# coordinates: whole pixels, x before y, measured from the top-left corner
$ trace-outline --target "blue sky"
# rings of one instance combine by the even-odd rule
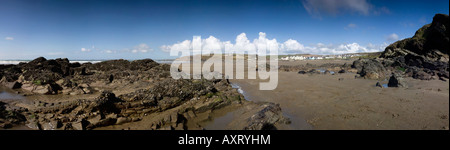
[[[137,59],[148,58],[157,59],[170,58],[168,51],[178,48],[184,48],[188,50],[194,36],[201,36],[207,47],[223,47],[227,41],[233,45],[237,45],[236,37],[244,37],[252,44],[256,44],[254,39],[264,39],[258,42],[275,42],[280,49],[280,53],[295,53],[336,54],[349,52],[380,51],[387,45],[397,40],[413,36],[416,30],[426,24],[431,23],[434,14],[439,13],[449,14],[449,0],[422,1],[404,0],[391,1],[385,0],[309,0],[245,1],[222,0],[196,1],[178,0],[140,1],[110,0],[106,1],[94,0],[0,0],[0,59],[32,59],[39,56],[50,58],[56,58],[63,57],[71,59]]]

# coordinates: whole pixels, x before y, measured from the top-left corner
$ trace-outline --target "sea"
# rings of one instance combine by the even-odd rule
[[[0,60],[0,65],[16,65],[20,63],[26,63],[31,61],[33,60]],[[70,60],[70,63],[75,63],[77,62],[81,64],[86,63],[91,63],[93,64],[101,62],[107,60]],[[173,60],[169,59],[162,59],[158,60],[153,60],[159,63],[162,63],[169,64],[173,62]],[[134,60],[130,60],[128,61],[132,61]]]

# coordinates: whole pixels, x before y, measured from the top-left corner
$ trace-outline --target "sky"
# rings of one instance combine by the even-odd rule
[[[433,16],[437,13],[449,14],[449,0],[424,0],[420,1],[408,0],[253,0],[202,0],[198,1],[182,0],[128,0],[0,0],[0,59],[33,59],[40,56],[48,58],[65,58],[82,60],[103,59],[141,59],[145,58],[158,59],[169,59],[177,56],[170,56],[170,51],[193,51],[193,36],[199,36],[203,49],[223,51],[227,49],[246,51],[258,49],[262,46],[278,50],[279,54],[338,54],[360,52],[370,52],[383,51],[386,46],[398,40],[413,36],[416,30],[426,24],[431,23]]]

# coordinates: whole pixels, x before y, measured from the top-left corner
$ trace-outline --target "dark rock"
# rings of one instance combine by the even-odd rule
[[[7,83],[6,86],[7,87],[11,89],[18,89],[22,87],[22,84],[16,81],[15,82]]]
[[[47,59],[43,57],[39,57],[29,62],[29,64],[38,65],[46,61],[47,61]]]
[[[404,55],[410,53],[426,56],[430,59],[438,60],[442,56],[444,56],[440,54],[447,54],[448,58],[449,42],[449,33],[448,29],[450,28],[449,21],[449,16],[444,14],[436,14],[433,19],[433,22],[424,26],[418,30],[412,38],[408,38],[394,43],[388,46],[381,56],[383,58],[392,58]]]
[[[401,78],[401,76],[397,74],[393,74],[390,78],[388,83],[388,87],[406,87],[404,88],[408,87],[405,81],[404,80],[402,76]]]
[[[396,67],[400,67],[409,70],[406,74],[416,79],[427,80],[431,80],[437,72],[438,76],[444,74],[441,78],[449,78],[444,76],[448,73],[448,64],[449,58],[448,54],[450,37],[448,29],[449,29],[449,16],[444,14],[436,14],[433,19],[432,23],[424,26],[418,30],[412,38],[408,38],[394,43],[387,47],[380,57],[385,58],[396,60],[392,65]]]
[[[423,71],[417,71],[413,72],[413,73],[412,77],[416,79],[425,80],[430,80],[434,79],[431,75]]]
[[[74,68],[72,69],[73,75],[88,75],[86,72],[86,67],[77,67],[79,68]]]
[[[367,78],[383,78],[383,66],[386,68],[390,68],[392,72],[400,71],[404,72],[406,76],[416,78],[414,79],[429,80],[435,79],[433,76],[437,75],[441,79],[446,78],[448,79],[449,66],[448,64],[449,58],[448,54],[450,37],[448,29],[449,29],[449,16],[444,14],[436,14],[433,19],[432,23],[424,26],[417,31],[413,37],[398,41],[388,46],[378,59],[371,59],[370,61],[379,61],[382,65],[376,63],[371,65],[366,63],[368,60],[358,60],[353,63],[352,67],[358,69],[358,73],[363,77],[372,76]],[[385,72],[384,74],[390,74],[389,72]]]
[[[317,73],[319,72],[315,69],[312,69],[307,72],[313,74],[315,73]]]
[[[304,71],[299,71],[298,74],[306,74],[306,72]]]
[[[114,93],[113,93],[105,91],[103,92],[102,92],[100,96],[96,98],[93,102],[89,104],[84,111],[89,113],[90,112],[98,112],[96,111],[103,113],[117,113],[121,111],[117,108],[116,107],[114,103],[119,102],[120,102],[120,99],[117,98]]]
[[[369,79],[378,79],[384,77],[387,71],[386,69],[381,62],[375,59],[360,59],[353,62],[352,68],[354,68],[358,70],[358,74],[362,77]]]
[[[0,122],[0,128],[9,129],[7,128],[11,128],[14,126],[9,122]]]
[[[114,76],[112,75],[110,75],[108,79],[109,83],[112,83],[113,79],[114,81]]]
[[[248,119],[248,125],[243,129],[246,130],[261,130],[266,129],[264,130],[272,129],[276,129],[274,124],[281,122],[281,123],[285,123],[290,122],[288,118],[286,118],[282,115],[281,108],[278,104],[269,103],[262,105],[263,109],[256,114],[252,116],[252,117]]]
[[[25,122],[26,120],[25,116],[21,113],[23,113],[23,110],[21,109],[15,109],[14,107],[0,101],[0,126],[2,126],[4,128],[9,128],[13,126],[15,124],[21,124]]]
[[[346,70],[342,69],[339,71],[337,72],[339,73],[346,73]]]

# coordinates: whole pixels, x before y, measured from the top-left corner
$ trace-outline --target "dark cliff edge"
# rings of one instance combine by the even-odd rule
[[[449,67],[448,65],[449,57],[448,53],[449,49],[449,16],[445,14],[436,14],[433,19],[433,23],[425,25],[417,31],[413,37],[401,40],[389,45],[379,57],[374,59],[362,59],[354,61],[352,67],[357,69],[360,76],[364,78],[381,80],[379,79],[388,79],[393,82],[390,86],[396,87],[406,85],[398,82],[404,77],[411,77],[415,79],[426,80],[430,80],[439,79],[445,81],[449,78]]]

